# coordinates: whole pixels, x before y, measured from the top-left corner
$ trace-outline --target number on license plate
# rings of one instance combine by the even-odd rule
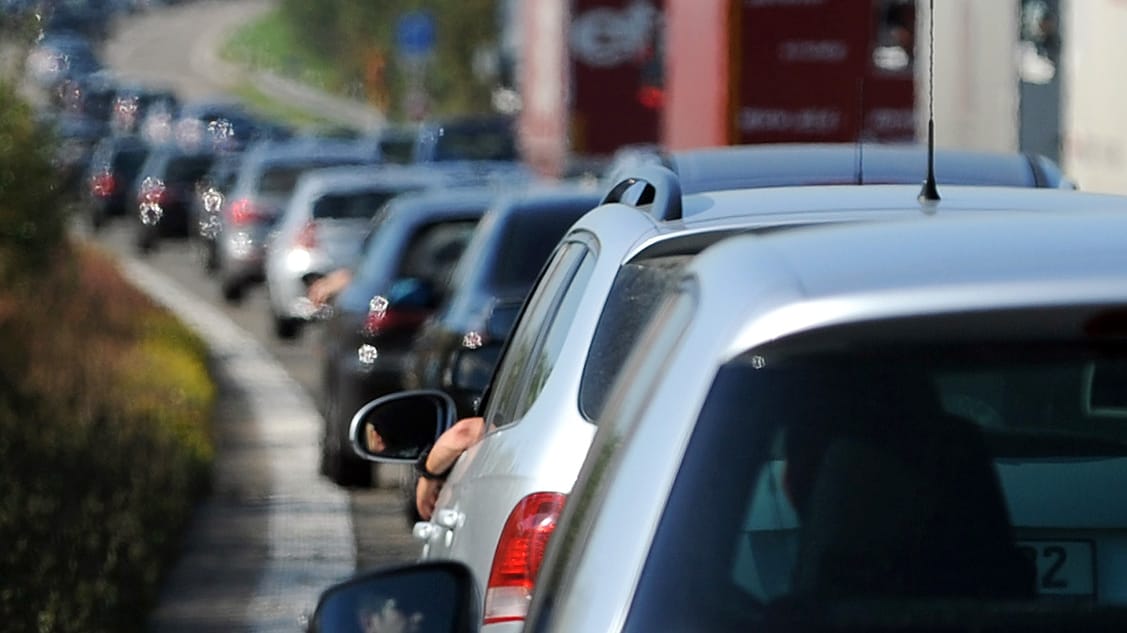
[[[1095,594],[1095,568],[1094,544],[1088,541],[1042,541],[1024,540],[1017,543],[1022,553],[1035,563],[1037,571],[1037,589],[1040,595],[1090,596]]]

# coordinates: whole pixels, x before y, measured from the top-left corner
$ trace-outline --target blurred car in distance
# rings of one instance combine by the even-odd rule
[[[104,122],[84,116],[63,112],[46,120],[53,131],[58,142],[53,159],[58,175],[59,188],[67,197],[78,198],[82,192],[82,178],[92,155],[95,145],[109,133],[109,127]]]
[[[520,157],[517,147],[513,118],[503,115],[454,117],[427,121],[420,124],[415,136],[413,162],[460,162],[467,161],[482,162],[518,162]]]
[[[289,201],[299,176],[307,170],[332,166],[375,164],[376,158],[365,144],[347,140],[300,138],[287,141],[267,141],[256,143],[246,150],[240,163],[237,176],[220,214],[216,240],[216,259],[222,294],[227,301],[239,301],[246,287],[263,281],[266,250],[269,237]]]
[[[102,70],[103,66],[90,40],[82,34],[71,31],[60,30],[45,33],[29,52],[25,61],[25,72],[29,78],[49,95],[57,94],[57,88],[64,81],[70,79],[80,79],[92,73]]]
[[[497,360],[524,300],[548,258],[570,227],[584,214],[599,204],[601,196],[594,188],[569,184],[523,188],[499,196],[479,223],[452,276],[451,294],[432,318],[425,323],[412,347],[404,377],[405,389],[438,389],[450,395],[457,405],[459,419],[475,414],[475,406],[487,386]]]
[[[86,174],[86,186],[84,199],[86,216],[92,229],[97,230],[104,226],[111,218],[124,216],[135,211],[136,199],[129,196],[131,188],[151,149],[142,139],[134,135],[111,135],[102,138],[93,150]]]
[[[391,165],[360,165],[307,170],[299,177],[267,249],[265,273],[273,331],[279,339],[291,339],[298,335],[302,324],[314,316],[317,309],[306,296],[310,282],[339,268],[354,266],[362,251],[363,242],[374,217],[389,200],[400,194],[444,185],[443,178],[432,170]]]
[[[215,160],[215,153],[208,151],[185,150],[175,146],[166,146],[152,150],[137,174],[134,187],[137,210],[135,222],[136,232],[135,244],[141,253],[147,253],[156,247],[161,239],[187,239],[191,233],[189,222],[189,209],[198,193],[197,185],[204,177]]]
[[[361,405],[378,396],[402,389],[404,365],[419,328],[448,294],[451,273],[478,222],[498,193],[491,187],[451,187],[396,196],[377,214],[351,282],[335,300],[331,316],[323,323],[319,354],[322,369],[322,415],[326,424],[322,435],[321,472],[342,486],[367,486],[371,482],[372,465],[353,453],[347,432],[353,415]]]
[[[413,162],[414,150],[418,133],[418,126],[403,124],[395,125],[389,124],[377,133],[375,139],[382,161],[386,163],[407,164]]]

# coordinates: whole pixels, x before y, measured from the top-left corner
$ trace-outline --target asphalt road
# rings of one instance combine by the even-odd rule
[[[125,76],[172,88],[184,99],[222,97],[236,82],[251,80],[218,58],[217,49],[227,35],[240,24],[255,17],[272,6],[271,0],[205,0],[153,11],[121,21],[102,51],[108,65]],[[318,327],[310,327],[297,341],[281,342],[272,336],[264,288],[254,288],[237,306],[223,302],[217,282],[206,275],[186,242],[164,241],[156,252],[144,258],[146,262],[256,338],[315,402],[320,400],[319,383]],[[357,551],[357,569],[366,569],[415,559],[420,548],[411,538],[399,495],[393,488],[348,491]],[[121,218],[93,239],[100,245],[115,253],[136,255],[132,240],[135,221]],[[384,470],[382,480],[392,483],[399,472]]]

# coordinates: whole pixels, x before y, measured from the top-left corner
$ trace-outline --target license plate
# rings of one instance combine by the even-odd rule
[[[1096,587],[1095,574],[1095,547],[1091,541],[1072,541],[1022,540],[1017,543],[1023,554],[1035,563],[1037,570],[1037,590],[1040,595],[1079,596],[1094,596]]]

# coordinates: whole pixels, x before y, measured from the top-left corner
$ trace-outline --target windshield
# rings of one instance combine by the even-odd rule
[[[1046,605],[1093,604],[1127,605],[1113,554],[1127,539],[1127,509],[1116,493],[1127,472],[1127,345],[1049,340],[894,343],[844,338],[833,343],[782,342],[750,351],[721,369],[702,409],[653,546],[627,629],[650,630],[658,623],[677,631],[681,622],[708,630],[744,630],[785,612],[786,616],[851,600],[883,600],[905,618],[933,618],[939,607],[909,600],[1040,601]],[[700,516],[709,517],[710,539],[687,549],[685,540],[698,533]],[[840,626],[831,609],[828,623]]]

